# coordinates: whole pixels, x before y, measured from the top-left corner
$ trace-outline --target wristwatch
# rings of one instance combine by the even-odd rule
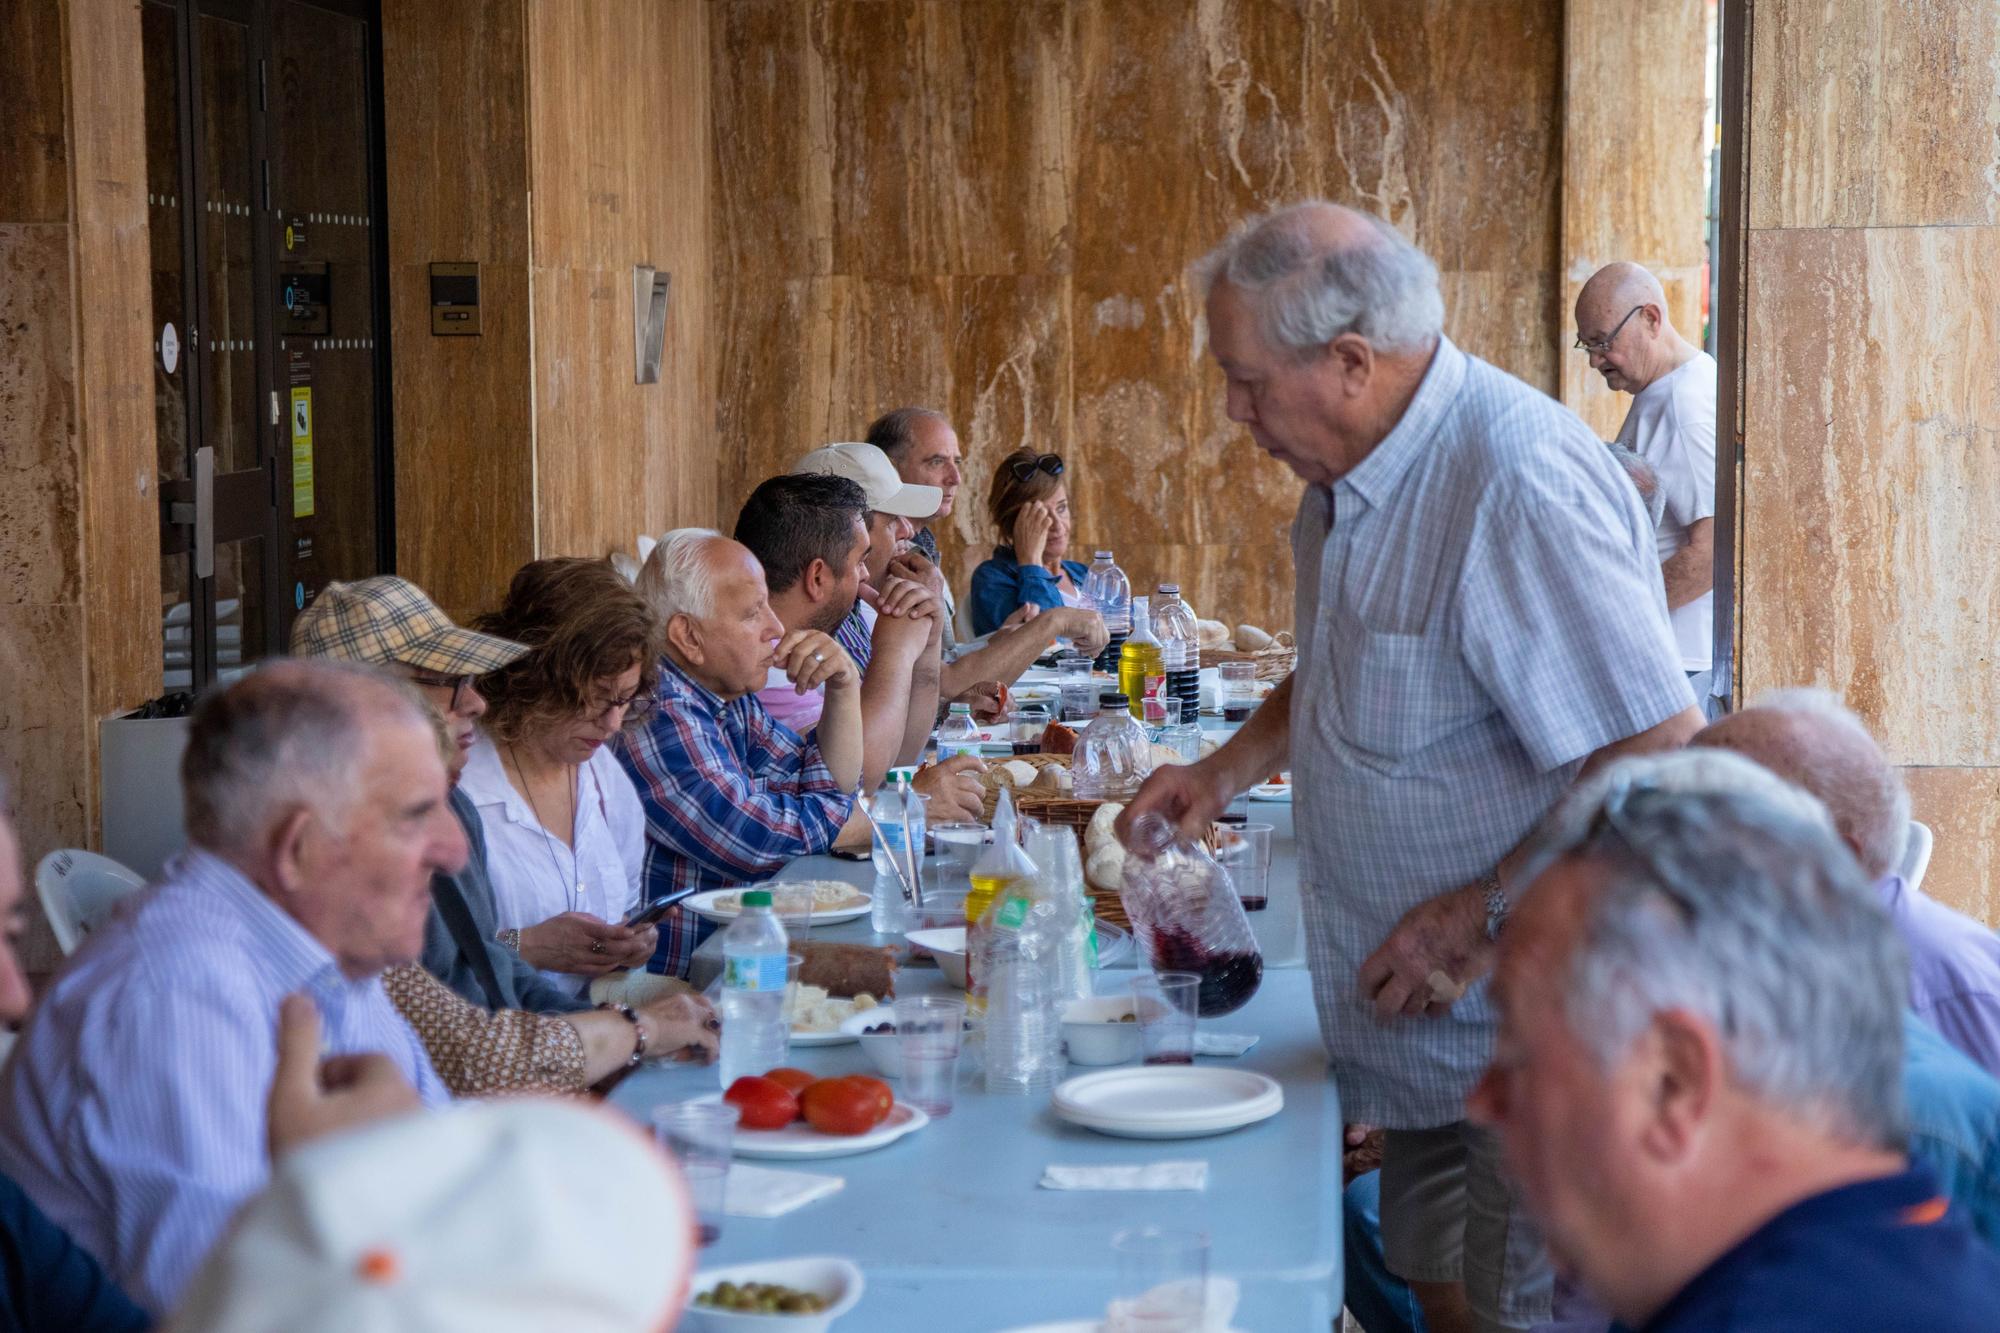
[[[631,1006],[624,1004],[605,1003],[598,1005],[599,1009],[615,1012],[624,1018],[632,1025],[634,1032],[634,1049],[626,1065],[627,1069],[635,1068],[642,1063],[647,1047],[647,1039],[645,1031],[636,1012]]]
[[[1497,871],[1492,871],[1482,877],[1479,884],[1483,896],[1486,913],[1486,936],[1489,941],[1497,941],[1498,936],[1511,909],[1511,905],[1501,884]]]

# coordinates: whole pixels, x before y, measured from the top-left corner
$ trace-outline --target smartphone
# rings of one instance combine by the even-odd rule
[[[857,862],[866,861],[872,859],[872,847],[864,846],[857,848],[834,848],[829,850],[828,855],[841,860]]]
[[[655,925],[672,909],[697,890],[688,889],[663,896],[637,906],[620,924],[626,927],[633,928]]]

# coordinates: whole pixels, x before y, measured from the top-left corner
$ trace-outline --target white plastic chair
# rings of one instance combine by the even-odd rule
[[[144,879],[112,858],[79,849],[62,849],[47,854],[37,866],[36,883],[39,900],[64,956],[72,954],[87,935],[122,900],[144,886]]]
[[[1919,888],[1931,858],[1934,846],[1933,832],[1923,823],[1912,820],[1909,825],[1904,852],[1898,873],[1912,892]]]

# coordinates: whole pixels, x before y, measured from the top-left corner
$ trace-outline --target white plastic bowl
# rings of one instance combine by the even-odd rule
[[[906,938],[910,943],[931,953],[936,959],[942,974],[949,984],[962,990],[966,988],[968,979],[966,959],[966,929],[961,926],[907,932]]]
[[[900,1079],[903,1071],[899,1038],[895,1032],[873,1032],[874,1028],[894,1023],[893,1003],[852,1016],[841,1025],[841,1031],[858,1037],[860,1044],[882,1076],[888,1079]]]
[[[831,1256],[815,1256],[760,1262],[703,1270],[696,1274],[689,1288],[689,1300],[679,1327],[684,1333],[822,1333],[857,1304],[866,1286],[861,1269],[848,1260]],[[694,1296],[712,1289],[723,1281],[773,1283],[819,1294],[829,1301],[828,1309],[815,1314],[766,1314],[717,1310],[694,1305]]]
[[[1134,1014],[1132,996],[1101,996],[1073,1001],[1063,1010],[1062,1031],[1070,1062],[1084,1066],[1104,1066],[1128,1063],[1138,1058],[1141,1052],[1139,1025],[1136,1021],[1121,1021],[1122,1016]]]

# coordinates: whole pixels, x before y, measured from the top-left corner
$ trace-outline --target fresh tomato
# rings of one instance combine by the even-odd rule
[[[883,1119],[887,1118],[894,1106],[893,1092],[885,1082],[875,1077],[857,1074],[846,1076],[848,1082],[858,1084],[870,1090],[874,1095]]]
[[[765,1130],[780,1129],[792,1123],[799,1116],[800,1102],[794,1092],[783,1084],[767,1077],[746,1075],[734,1081],[724,1095],[725,1101],[739,1108],[740,1123],[743,1128]]]
[[[802,1092],[805,1087],[818,1080],[817,1076],[800,1069],[788,1067],[779,1067],[768,1071],[762,1077],[781,1084],[795,1094]]]
[[[882,1122],[888,1112],[878,1103],[875,1092],[851,1077],[817,1081],[806,1088],[800,1099],[807,1122],[815,1131],[831,1135],[852,1136],[866,1133]]]

